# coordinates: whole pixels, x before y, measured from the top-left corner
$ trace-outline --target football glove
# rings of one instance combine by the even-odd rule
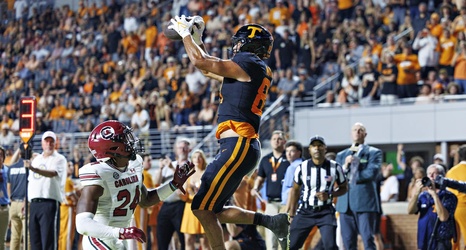
[[[188,21],[185,15],[180,16],[182,17],[177,16],[176,15],[174,19],[173,17],[170,21],[172,24],[166,27],[175,31],[183,38],[191,34],[192,27],[193,23],[193,20],[192,19]]]
[[[145,243],[146,241],[146,236],[144,232],[140,229],[136,227],[130,227],[126,228],[121,228],[119,232],[119,239],[123,240],[130,239],[134,239],[142,243]]]
[[[189,17],[193,22],[194,25],[192,27],[193,32],[192,35],[194,40],[197,45],[201,45],[202,43],[202,36],[205,29],[205,24],[203,18],[200,16],[192,16],[194,17]]]
[[[188,161],[186,163],[181,166],[177,165],[175,171],[173,179],[171,182],[172,185],[178,189],[184,194],[186,194],[186,192],[183,187],[183,185],[189,177],[195,173],[194,164]]]

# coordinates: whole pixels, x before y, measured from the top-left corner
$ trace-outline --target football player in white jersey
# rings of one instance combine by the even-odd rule
[[[134,136],[131,128],[118,121],[111,120],[103,122],[95,127],[89,136],[88,143],[90,151],[97,160],[97,162],[85,165],[79,171],[79,176],[83,189],[77,205],[76,227],[78,232],[83,235],[83,249],[128,249],[129,243],[125,239],[133,239],[142,242],[146,242],[146,237],[142,229],[130,226],[131,217],[137,205],[144,207],[148,207],[162,201],[178,189],[184,193],[183,185],[187,178],[195,172],[194,167],[190,162],[182,166],[177,166],[172,182],[153,190],[147,190],[143,184],[142,169],[142,158],[137,154],[144,151],[138,138]]]

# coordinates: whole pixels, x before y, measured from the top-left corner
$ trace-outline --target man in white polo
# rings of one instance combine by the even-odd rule
[[[30,209],[29,228],[31,244],[32,249],[54,250],[58,248],[58,232],[60,220],[60,202],[62,202],[62,192],[64,192],[64,186],[66,179],[66,170],[67,162],[65,157],[57,152],[55,148],[57,139],[55,133],[51,131],[47,131],[42,136],[41,144],[43,152],[32,160],[32,162],[26,161],[24,165],[30,169],[28,178],[29,182],[28,187],[28,199],[30,203]]]

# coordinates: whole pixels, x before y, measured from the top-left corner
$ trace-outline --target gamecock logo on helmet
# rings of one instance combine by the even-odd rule
[[[113,128],[114,127],[109,126],[105,126],[100,132],[102,138],[106,140],[109,140],[113,138],[115,134],[115,132]]]

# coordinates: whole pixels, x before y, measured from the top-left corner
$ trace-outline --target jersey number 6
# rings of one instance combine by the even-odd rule
[[[254,100],[253,105],[251,109],[252,112],[257,115],[260,116],[262,115],[262,112],[265,105],[268,91],[270,87],[271,82],[270,81],[268,78],[264,78],[261,85],[258,89],[257,95],[255,99]]]

